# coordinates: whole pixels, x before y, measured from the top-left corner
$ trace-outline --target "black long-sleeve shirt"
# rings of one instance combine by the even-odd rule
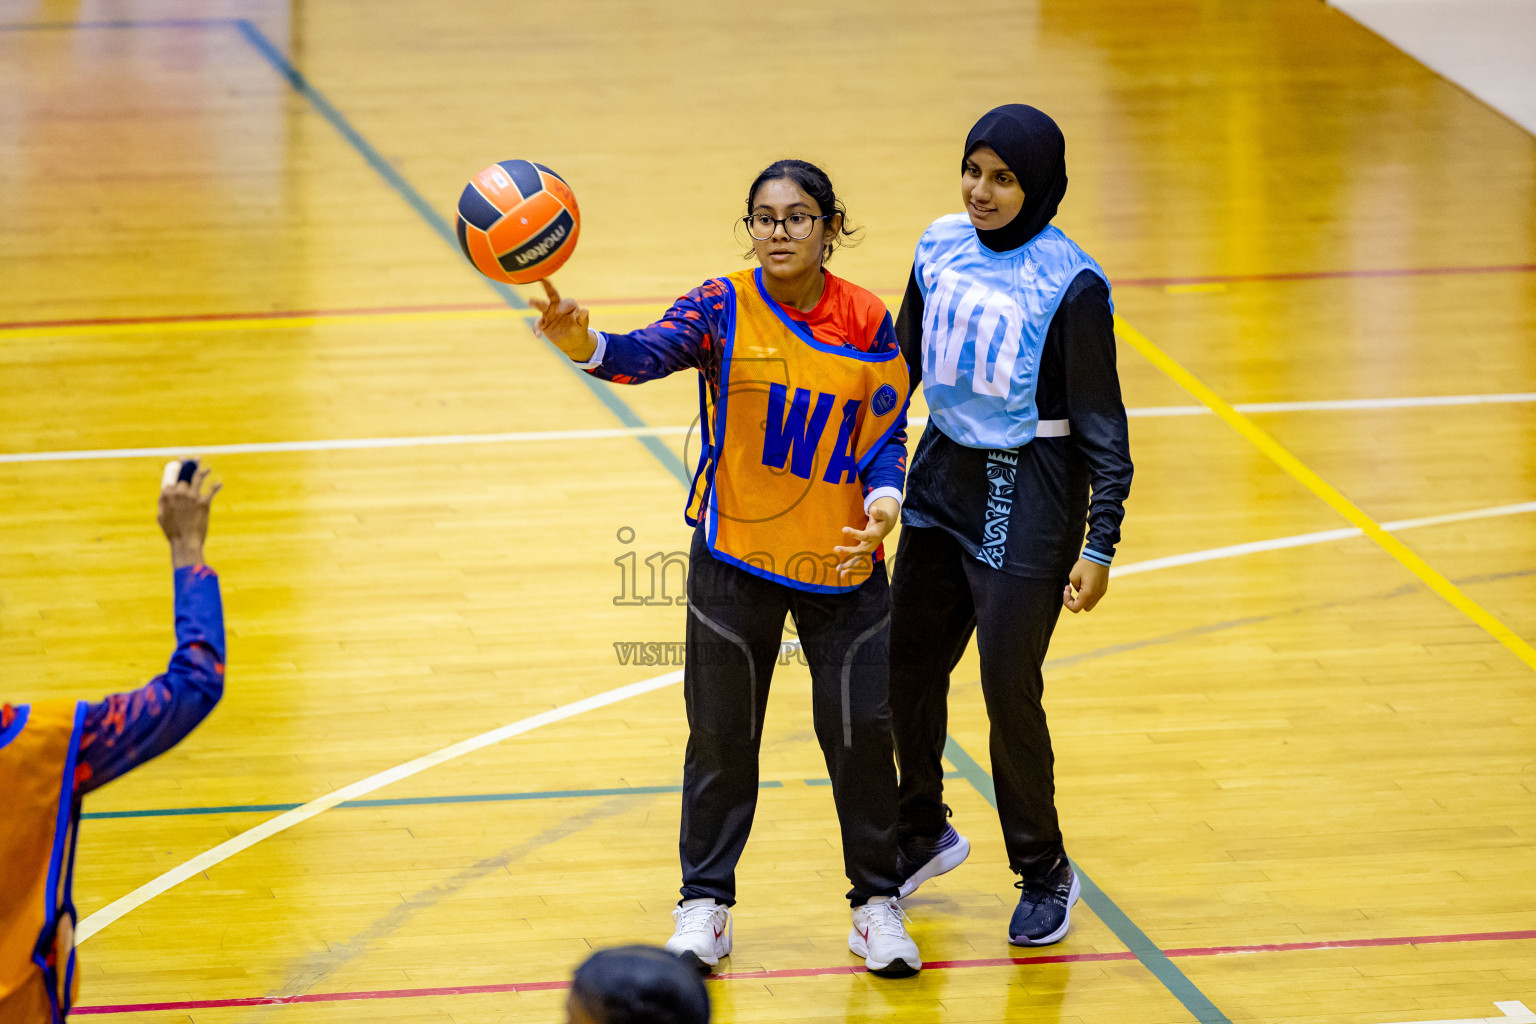
[[[1133,472],[1126,415],[1120,391],[1108,287],[1094,272],[1084,270],[1070,283],[1048,329],[1041,358],[1035,399],[1040,420],[1065,419],[1071,424],[1069,437],[1039,437],[1015,450],[993,451],[965,447],[945,436],[931,420],[920,439],[908,476],[903,523],[943,529],[955,536],[970,554],[1016,576],[1063,580],[1082,550],[1088,558],[1107,564],[1115,552]],[[914,392],[921,378],[924,299],[913,274],[894,327],[910,369]],[[1007,517],[1006,531],[996,529],[999,508]]]

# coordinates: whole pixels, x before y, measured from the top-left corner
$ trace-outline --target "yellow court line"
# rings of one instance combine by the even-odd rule
[[[1358,528],[1429,587],[1491,635],[1531,668],[1536,670],[1536,649],[1484,608],[1479,605],[1277,441],[1231,405],[1117,314],[1114,318],[1117,334],[1181,387],[1205,405],[1289,475],[1300,483]]]

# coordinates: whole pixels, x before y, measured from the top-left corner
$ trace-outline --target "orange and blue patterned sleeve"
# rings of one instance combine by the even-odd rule
[[[677,299],[659,321],[630,333],[602,333],[602,347],[586,370],[598,378],[621,384],[636,384],[661,378],[683,369],[699,369],[707,372],[716,360],[721,341],[728,335],[732,305],[727,285],[719,279],[712,279]]]
[[[165,671],[141,688],[88,704],[75,777],[76,794],[84,795],[171,748],[204,720],[223,695],[225,640],[219,583],[216,573],[206,565],[178,568],[173,575],[177,646]]]

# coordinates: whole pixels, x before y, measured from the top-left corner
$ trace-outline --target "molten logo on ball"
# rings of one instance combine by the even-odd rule
[[[580,230],[580,216],[573,192],[562,178],[548,167],[525,160],[507,160],[492,165],[475,176],[460,195],[456,228],[460,245],[469,261],[486,276],[505,283],[526,284],[548,277],[563,265],[573,252]]]
[[[521,270],[545,260],[551,252],[559,248],[572,229],[573,219],[569,213],[562,212],[554,224],[540,238],[521,247],[499,258],[500,265],[510,273],[516,270]]]

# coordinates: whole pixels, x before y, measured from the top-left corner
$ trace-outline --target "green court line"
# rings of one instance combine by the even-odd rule
[[[1072,865],[1080,880],[1081,898],[1099,918],[1127,948],[1194,1016],[1202,1024],[1231,1024],[1229,1018],[1219,1010],[1083,870],[1074,860]],[[996,809],[997,805],[993,778],[951,737],[947,737],[945,755],[964,778]]]
[[[358,808],[517,801],[676,793],[681,793],[682,786],[666,785],[478,794],[462,794],[398,798],[358,799],[337,804],[337,808]],[[192,816],[241,813],[282,812],[302,806],[298,803],[224,805],[142,809],[81,813],[81,819],[131,819],[153,817]],[[830,787],[832,781],[826,777],[799,780],[809,787]],[[775,780],[766,780],[759,783],[761,789],[784,788],[785,782]],[[962,778],[960,772],[945,772],[945,778]]]
[[[350,800],[337,804],[336,808],[361,808],[518,801],[552,799],[681,793],[682,787],[677,785],[475,794],[467,794]],[[282,803],[165,808],[81,813],[81,819],[111,819],[269,812],[283,812],[301,807],[301,803]],[[782,788],[784,784],[776,779],[759,782],[759,789]],[[808,784],[815,784],[814,780],[806,780]]]
[[[459,250],[455,231],[437,210],[361,133],[251,20],[241,18],[221,21],[232,25],[246,41],[364,160],[457,255]],[[565,355],[557,350],[557,358],[570,369],[602,404],[626,427],[645,427],[646,423],[619,395],[615,386],[578,369]],[[693,475],[674,452],[658,437],[640,436],[636,439],[686,488],[692,485]],[[527,302],[510,286],[477,275],[512,309],[534,315]]]

